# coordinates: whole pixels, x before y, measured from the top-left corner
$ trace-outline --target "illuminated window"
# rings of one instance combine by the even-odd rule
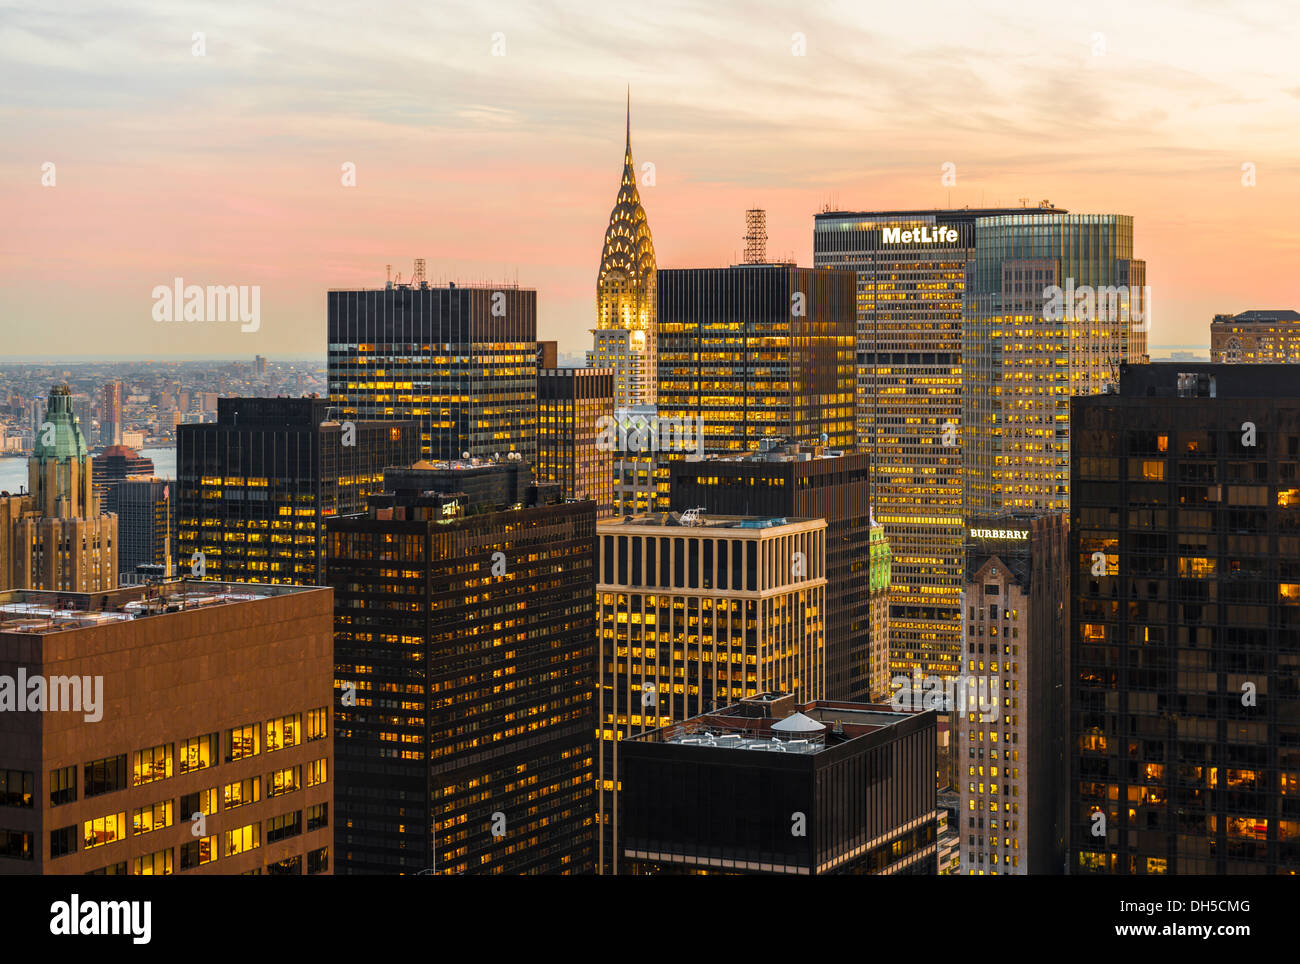
[[[218,857],[218,851],[215,835],[202,838],[183,844],[180,849],[181,870],[185,870],[215,861]]]
[[[227,751],[226,756],[226,762],[231,762],[249,757],[258,755],[260,751],[260,726],[256,724],[250,724],[228,730],[226,734]]]
[[[215,765],[217,754],[217,734],[213,733],[183,741],[179,744],[178,753],[179,758],[178,763],[179,773],[184,773],[196,771]]]
[[[84,849],[89,849],[119,840],[126,836],[126,816],[125,811],[90,820],[84,821]]]
[[[308,764],[307,785],[309,787],[315,786],[323,783],[327,781],[326,765],[327,761],[324,759],[319,759]]]
[[[226,784],[223,788],[223,809],[228,810],[259,801],[260,781],[254,777]]]
[[[133,862],[133,873],[137,875],[167,875],[173,873],[173,850],[169,848],[149,855],[135,858]]]
[[[271,798],[296,791],[301,788],[301,766],[295,766],[271,772],[266,778],[266,797]]]
[[[261,823],[254,823],[225,833],[225,843],[224,850],[227,857],[238,855],[261,846]]]
[[[132,813],[132,833],[136,835],[145,834],[160,829],[171,826],[173,822],[173,803],[170,799],[154,804],[134,809]]]
[[[307,712],[307,720],[306,741],[309,742],[326,738],[328,731],[328,708],[321,707]]]
[[[295,714],[271,720],[266,723],[266,731],[265,748],[267,753],[298,745],[301,737],[301,714]]]
[[[173,774],[173,744],[165,744],[143,750],[137,751],[133,754],[133,786],[137,787],[160,780],[170,778]]]

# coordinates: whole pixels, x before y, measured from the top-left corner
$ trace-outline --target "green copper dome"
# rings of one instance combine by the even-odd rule
[[[88,455],[88,448],[72,407],[71,391],[67,384],[53,386],[49,395],[45,419],[37,428],[35,443],[32,458],[42,462],[49,459],[63,460],[73,458],[84,461]]]

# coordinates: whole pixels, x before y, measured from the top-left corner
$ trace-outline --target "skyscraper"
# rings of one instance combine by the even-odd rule
[[[619,873],[618,829],[619,741],[765,691],[787,692],[806,700],[820,699],[825,690],[826,523],[818,518],[708,516],[690,512],[658,513],[601,521],[597,527],[599,549],[597,627],[599,650],[598,708],[601,749],[598,778],[601,873]]]
[[[1291,874],[1300,872],[1300,696],[1295,679],[1300,630],[1300,390],[1294,366],[1174,363],[1122,367],[1118,393],[1074,399],[1071,477],[1070,825],[1071,873],[1162,874]]]
[[[528,471],[516,461],[486,465],[447,463],[386,472],[385,492],[371,497],[368,515],[330,520],[328,577],[335,590],[336,674],[341,684],[338,715],[338,863],[340,873],[589,873],[593,870],[595,717],[594,552],[596,513],[594,502],[547,502],[559,486],[517,487]]]
[[[1004,209],[826,212],[815,216],[814,266],[856,272],[856,445],[872,457],[874,517],[884,525],[892,551],[891,636],[893,671],[904,674],[951,675],[959,671],[961,628],[959,608],[963,581],[962,442],[962,302],[974,266],[977,218],[987,214],[1012,213]]]
[[[7,587],[90,593],[115,587],[118,569],[117,516],[103,513],[93,485],[93,466],[77,416],[73,413],[69,386],[55,385],[49,395],[44,419],[37,428],[34,450],[28,462],[28,494],[10,497],[6,513],[10,526],[0,539],[9,541],[7,549],[0,549],[0,559],[8,558],[10,569],[0,574]]]
[[[389,283],[384,289],[338,290],[328,292],[328,391],[338,419],[363,420],[415,419],[419,424],[420,455],[441,460],[520,453],[530,464],[536,455],[536,291],[512,285],[449,285],[437,288],[418,280],[408,284]]]
[[[1066,515],[1060,513],[1034,516],[1006,516],[971,520],[966,557],[964,674],[957,679],[956,736],[953,747],[960,804],[956,812],[962,874],[1063,874],[1065,866],[1066,694],[1069,573]]]
[[[106,447],[92,459],[95,493],[103,500],[109,487],[114,483],[130,476],[152,476],[155,469],[152,459],[140,455],[138,451],[121,444],[114,444]]]
[[[1023,213],[979,218],[977,224],[975,274],[967,299],[968,311],[963,333],[964,418],[963,423],[964,505],[968,516],[987,516],[1010,512],[1063,512],[1069,509],[1070,398],[1100,393],[1117,384],[1120,363],[1145,361],[1151,307],[1145,284],[1145,262],[1133,258],[1133,221],[1130,216]]]
[[[175,482],[167,479],[132,476],[109,485],[105,498],[105,510],[118,515],[118,555],[119,581],[126,583],[138,581],[134,577],[137,567],[143,565],[161,565],[166,576],[173,574],[175,519],[172,498]]]
[[[564,497],[572,499],[594,499],[597,503],[597,515],[602,518],[614,514],[614,451],[600,442],[601,420],[610,418],[614,410],[614,370],[561,368],[540,370],[538,376],[538,450],[535,474],[537,481],[561,484]]]
[[[587,354],[588,367],[615,369],[615,400],[618,407],[656,403],[656,263],[653,241],[637,186],[637,173],[630,146],[630,97],[629,93],[624,164],[618,193],[606,230],[597,279],[597,314],[593,350]]]
[[[671,464],[671,506],[679,512],[701,507],[711,514],[826,519],[827,607],[825,621],[826,697],[835,700],[865,701],[870,698],[873,643],[871,635],[871,595],[875,584],[871,577],[872,530],[870,516],[870,477],[867,455],[826,451],[808,446],[789,445],[764,447],[759,452],[733,459],[715,458]],[[888,696],[887,677],[878,681]],[[877,667],[883,677],[886,666]]]
[[[737,455],[758,450],[762,441],[783,440],[844,450],[854,446],[854,326],[853,277],[848,273],[773,264],[710,269],[672,269],[659,272],[659,417],[702,429],[705,454]],[[667,502],[669,482],[663,462],[684,460],[683,452],[663,453],[655,484],[661,506]]]
[[[123,382],[114,380],[105,384],[102,391],[102,425],[100,443],[105,446],[120,444],[123,430]]]
[[[260,587],[176,581],[90,593],[15,591],[0,593],[0,677],[44,681],[44,706],[0,704],[0,874],[309,874],[330,872],[333,760],[331,712],[333,665],[329,591],[297,587]]]
[[[364,511],[367,494],[380,488],[385,467],[409,465],[418,457],[418,422],[398,420],[339,422],[329,401],[313,398],[221,398],[216,423],[180,425],[178,433],[176,516],[178,565],[222,581],[324,585],[324,528],[329,517]]]

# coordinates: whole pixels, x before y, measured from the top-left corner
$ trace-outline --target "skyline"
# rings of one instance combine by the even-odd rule
[[[772,3],[741,19],[737,7],[561,11],[550,5],[491,13],[458,3],[439,16],[412,6],[383,22],[312,10],[295,3],[257,12],[244,4],[185,11],[137,2],[109,15],[83,3],[57,14],[26,6],[9,10],[0,45],[12,98],[3,115],[14,144],[1,164],[0,201],[8,210],[1,301],[8,357],[324,357],[326,290],[383,286],[386,263],[408,278],[413,258],[427,258],[429,281],[512,281],[537,290],[539,333],[572,355],[587,347],[596,316],[593,289],[609,204],[621,167],[626,85],[631,85],[632,149],[661,268],[731,265],[741,260],[745,208],[768,210],[770,256],[812,265],[813,215],[822,209],[871,210],[1054,203],[1074,213],[1132,214],[1154,296],[1153,348],[1203,347],[1214,313],[1294,306],[1299,300],[1287,269],[1297,239],[1296,116],[1300,92],[1279,68],[1290,46],[1281,3],[1251,4],[1225,25],[1209,4],[1096,5],[1091,13],[973,12],[950,2],[921,11],[862,12],[835,2],[792,13]],[[150,292],[177,277],[201,285],[261,285],[261,326],[155,323]],[[943,164],[956,164],[956,186],[942,186]],[[1256,186],[1243,187],[1242,164],[1255,164]],[[342,186],[343,164],[355,164],[356,187]],[[41,186],[45,162],[54,162],[55,186]],[[203,56],[194,56],[194,31],[203,31]]]

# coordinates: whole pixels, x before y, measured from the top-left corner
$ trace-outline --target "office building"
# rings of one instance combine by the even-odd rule
[[[624,759],[624,827],[619,842],[627,874],[936,875],[939,814],[933,780],[936,711],[895,712],[887,706],[831,701],[796,702],[793,696],[763,694],[626,739],[621,747]]]
[[[339,873],[580,874],[594,871],[595,502],[558,502],[558,486],[527,486],[520,501],[468,494],[489,475],[498,477],[501,492],[515,486],[516,464],[448,465],[386,473],[385,492],[371,496],[368,514],[330,520],[328,568],[335,601],[339,784],[336,791]],[[478,476],[458,486],[461,472]]]
[[[554,341],[546,341],[538,340],[537,345],[537,366],[539,370],[546,369],[555,369],[559,367],[558,360],[558,343]]]
[[[963,501],[968,517],[1009,513],[1069,511],[1070,433],[1070,398],[1110,391],[1117,383],[1120,363],[1147,361],[1147,334],[1152,310],[1145,282],[1145,262],[1133,258],[1133,219],[1123,215],[1020,214],[980,218],[977,229],[974,282],[968,292],[964,334]]]
[[[324,585],[324,524],[333,516],[365,511],[367,494],[380,488],[385,467],[409,465],[418,458],[418,422],[398,420],[338,422],[328,401],[316,398],[221,398],[216,423],[182,425],[178,430],[177,477],[177,563],[192,573],[221,581]]]
[[[133,577],[140,565],[161,566],[164,576],[172,576],[175,521],[172,503],[173,480],[150,477],[128,477],[109,486],[104,500],[106,511],[116,514],[118,519],[118,556],[119,582],[124,584],[136,581]]]
[[[597,504],[597,515],[602,518],[614,514],[614,451],[600,435],[614,415],[614,369],[551,368],[538,371],[538,450],[535,477],[538,482],[559,483],[566,499],[593,499]]]
[[[1300,362],[1300,313],[1289,309],[1279,310],[1249,310],[1235,314],[1215,314],[1210,327],[1210,361],[1218,363],[1280,364]]]
[[[103,512],[93,484],[93,466],[79,422],[72,409],[69,386],[57,384],[50,393],[44,418],[36,433],[34,449],[28,461],[28,493],[6,498],[6,507],[0,515],[9,524],[0,536],[0,561],[8,560],[8,569],[0,572],[3,587],[88,592],[114,588],[118,571],[117,516]]]
[[[712,516],[691,511],[649,514],[598,522],[597,628],[599,647],[598,715],[601,744],[598,779],[601,873],[619,874],[617,801],[619,741],[766,691],[788,692],[806,701],[820,699],[825,692],[826,522],[817,518]]]
[[[0,679],[47,682],[28,693],[26,709],[1,704],[0,729],[0,874],[298,874],[331,873],[333,760],[330,713],[333,675],[330,594],[327,590],[175,581],[92,593],[13,591],[0,593]],[[44,706],[32,705],[37,693],[44,693]]]
[[[893,554],[891,604],[892,671],[950,676],[959,670],[961,634],[960,602],[963,580],[962,444],[963,299],[975,268],[977,219],[988,216],[1030,213],[1024,209],[975,209],[821,213],[815,217],[814,266],[852,270],[856,275],[856,445],[872,457],[874,481],[872,502],[876,519],[884,524]],[[1049,205],[1033,210],[1035,215],[1063,213]]]
[[[870,476],[867,455],[830,452],[818,447],[793,444],[769,445],[764,441],[758,453],[732,458],[709,458],[702,461],[672,463],[670,505],[679,512],[699,507],[714,515],[821,518],[826,520],[826,606],[825,635],[826,698],[859,702],[871,698],[872,653],[876,648],[871,637],[874,582],[872,571],[873,533],[870,516]],[[884,699],[888,695],[887,665],[877,665],[877,687]]]
[[[1300,872],[1300,704],[1295,671],[1300,652],[1300,389],[1294,366],[1175,363],[1122,367],[1118,393],[1073,399],[1070,553],[1072,559],[1069,766],[1070,872],[1128,874],[1292,874]]]
[[[962,872],[969,875],[1061,874],[1065,872],[1066,700],[1069,574],[1067,517],[1063,513],[1033,516],[1005,516],[972,520],[968,533],[965,593],[965,667],[953,690],[956,730],[953,748],[959,804],[956,813]]]
[[[332,290],[327,295],[328,357],[327,386],[337,420],[376,421],[413,419],[419,423],[419,457],[443,460],[518,453],[531,463],[536,453],[536,291],[512,285],[449,285],[437,288],[417,279],[407,284],[389,282],[384,289]]]
[[[659,417],[702,435],[705,454],[738,455],[758,450],[761,442],[777,439],[844,450],[854,447],[854,323],[853,278],[847,273],[768,264],[711,269],[674,269],[659,271]],[[692,457],[679,450],[660,453],[655,473],[658,504],[665,507],[669,496],[668,464]]]

